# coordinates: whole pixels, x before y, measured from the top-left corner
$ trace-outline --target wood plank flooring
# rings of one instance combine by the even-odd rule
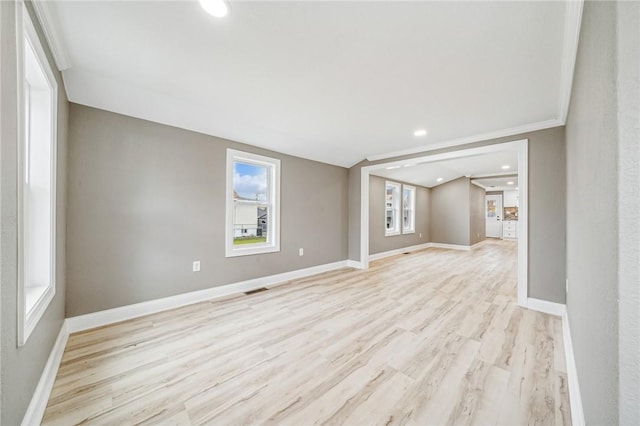
[[[100,425],[159,424],[184,425],[222,424],[227,425],[264,424],[309,425],[313,424],[502,425],[558,425],[571,424],[560,318],[516,307],[516,242],[490,240],[471,252],[431,249],[374,261],[368,271],[345,269],[298,280],[258,293],[193,305],[70,336],[44,418],[45,425],[95,424]]]

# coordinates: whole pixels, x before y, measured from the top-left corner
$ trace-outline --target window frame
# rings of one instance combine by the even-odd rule
[[[57,142],[58,84],[53,70],[48,60],[43,46],[38,36],[33,22],[23,2],[17,2],[16,7],[16,30],[17,92],[18,142],[17,186],[18,214],[17,218],[18,230],[18,256],[17,323],[18,346],[24,345],[49,306],[56,293],[57,257],[56,213],[57,207]],[[25,52],[30,45],[48,87],[50,96],[49,116],[50,169],[49,196],[50,245],[49,252],[49,281],[47,286],[37,298],[30,310],[27,309],[27,289],[28,285],[27,258],[29,249],[28,238],[26,234],[27,219],[30,209],[28,198],[30,189],[26,178],[30,139],[30,133],[27,127],[30,117],[25,108],[30,106],[25,61]]]
[[[402,184],[391,181],[385,181],[384,196],[384,222],[385,236],[393,236],[401,234],[401,215],[402,211],[401,207],[402,189]],[[394,227],[391,229],[387,228],[387,224],[386,220],[389,209],[387,205],[387,190],[390,186],[394,188],[392,196],[392,202],[391,211],[395,213],[395,218]]]
[[[225,257],[234,257],[279,252],[280,248],[280,183],[281,161],[278,159],[229,148],[227,150],[226,173],[226,216],[225,239]],[[270,219],[267,225],[267,243],[262,243],[237,245],[233,245],[234,234],[233,229],[234,223],[234,165],[236,161],[267,167],[268,172],[269,214]]]
[[[409,185],[403,184],[402,187],[402,234],[414,234],[416,231],[415,227],[416,215],[416,187]],[[410,202],[410,208],[406,209],[404,205],[404,190],[409,190],[411,195]],[[405,228],[404,220],[404,216],[405,210],[408,210],[412,213],[410,217],[411,219],[411,223],[409,227]]]

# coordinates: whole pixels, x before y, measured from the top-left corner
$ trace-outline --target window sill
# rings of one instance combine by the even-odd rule
[[[385,236],[387,237],[388,236],[394,236],[401,235],[401,232],[399,231],[392,231],[390,232],[385,232]]]
[[[50,304],[55,294],[55,287],[53,285],[46,287],[34,287],[26,288],[25,298],[30,301],[31,308],[26,310],[21,327],[19,338],[19,346],[24,345],[32,332],[35,328]],[[30,305],[25,304],[25,308]]]
[[[226,257],[235,257],[252,255],[272,253],[280,251],[280,246],[268,246],[253,247],[233,248],[227,248]]]
[[[403,235],[406,235],[415,234],[415,230],[406,230],[408,231],[403,231]]]

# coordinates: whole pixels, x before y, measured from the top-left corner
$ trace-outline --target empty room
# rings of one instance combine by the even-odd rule
[[[555,1],[91,0],[4,0],[0,2],[0,422],[1,426],[134,425],[640,425],[640,1]]]

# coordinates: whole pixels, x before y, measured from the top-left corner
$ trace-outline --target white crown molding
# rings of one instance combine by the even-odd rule
[[[560,122],[565,123],[567,118],[570,102],[574,72],[577,55],[584,0],[572,0],[566,2],[565,19],[565,28],[562,49],[561,66],[559,102],[559,109],[558,118]]]
[[[47,405],[64,352],[69,335],[65,319],[62,325],[58,335],[44,368],[31,400],[21,424],[24,426],[40,425]]]
[[[469,144],[488,140],[517,135],[521,134],[560,126],[565,124],[559,120],[553,119],[500,130],[450,140],[431,144],[419,147],[391,152],[383,154],[379,154],[367,157],[367,160],[371,162],[403,156],[417,154],[450,147]]]
[[[51,2],[40,0],[32,2],[38,19],[45,35],[46,40],[53,55],[57,68],[61,71],[71,68],[71,63],[67,52],[62,43],[59,29],[58,29],[56,20],[52,17]]]

